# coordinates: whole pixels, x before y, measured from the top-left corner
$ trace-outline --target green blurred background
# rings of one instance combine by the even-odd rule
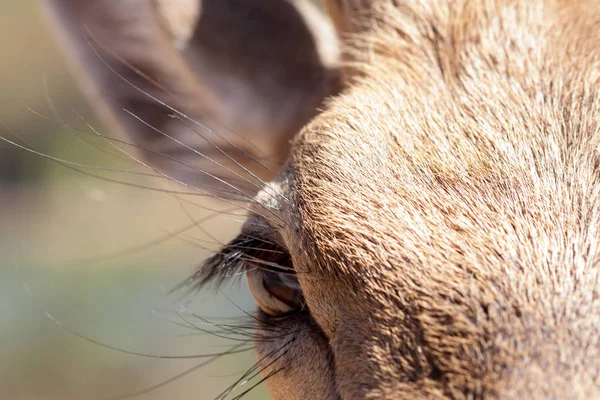
[[[184,309],[187,321],[197,326],[203,323],[188,313],[196,313],[218,322],[223,318],[244,315],[236,306],[251,311],[255,306],[244,283],[233,285],[227,292],[236,307],[222,294],[199,293],[185,309],[180,297],[166,292],[186,277],[215,247],[199,229],[191,230],[169,240],[158,241],[190,223],[189,214],[198,219],[215,213],[198,207],[184,207],[172,195],[115,184],[77,172],[37,155],[26,152],[4,141],[0,143],[0,399],[104,399],[136,392],[157,385],[207,359],[157,359],[125,354],[83,339],[79,335],[119,348],[158,355],[186,355],[221,352],[238,343],[204,335],[181,318],[178,313]],[[0,17],[0,136],[29,146],[49,155],[80,163],[131,169],[131,163],[114,156],[115,151],[102,141],[38,116],[31,110],[80,128],[85,128],[84,120],[102,130],[74,82],[63,56],[45,22],[38,3],[32,0],[3,1]],[[169,384],[146,393],[126,398],[143,399],[212,399],[234,382],[255,362],[252,351],[240,355],[224,357]],[[223,242],[234,234],[240,223],[222,215],[214,215],[203,227]],[[94,174],[144,185],[157,186],[157,181],[89,170]],[[250,399],[269,398],[263,387],[246,397]],[[227,206],[205,203],[201,206],[223,209]],[[233,392],[237,395],[249,387],[250,383]]]

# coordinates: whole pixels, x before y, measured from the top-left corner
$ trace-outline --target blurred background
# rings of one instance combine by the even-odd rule
[[[60,50],[47,27],[38,3],[32,0],[4,1],[0,18],[0,136],[15,143],[0,142],[0,399],[106,399],[110,398],[159,399],[212,399],[237,380],[255,363],[252,351],[222,357],[177,359],[146,357],[117,350],[160,356],[189,356],[227,351],[238,343],[203,333],[205,322],[197,316],[219,322],[235,316],[239,322],[245,318],[242,310],[251,311],[256,307],[243,281],[227,289],[227,297],[218,293],[200,293],[191,300],[166,293],[190,274],[217,245],[197,228],[185,230],[191,219],[206,219],[201,226],[219,241],[225,241],[237,232],[241,218],[205,209],[222,210],[228,207],[203,201],[200,207],[185,206],[172,195],[114,183],[103,178],[122,180],[141,186],[158,186],[148,178],[86,169],[83,173],[17,147],[21,144],[47,155],[77,163],[113,168],[129,168],[131,163],[98,138],[64,126],[85,129],[87,122],[102,133],[102,129],[76,86]],[[259,387],[248,395],[247,399],[268,399],[265,388]],[[252,381],[232,393],[237,395],[252,386]],[[188,374],[169,381],[187,370]],[[208,365],[192,370],[203,362]]]

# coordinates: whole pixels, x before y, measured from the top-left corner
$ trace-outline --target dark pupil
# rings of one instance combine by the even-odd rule
[[[302,295],[299,284],[294,274],[288,274],[277,272],[263,271],[262,280],[263,278],[263,286],[271,296],[277,299],[287,305],[291,308],[294,309],[298,308],[302,302]]]

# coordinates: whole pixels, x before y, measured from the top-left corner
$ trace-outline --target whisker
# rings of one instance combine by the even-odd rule
[[[216,357],[232,354],[241,353],[249,349],[232,352],[226,352],[184,355],[153,354],[129,350],[105,343],[82,334],[69,327],[52,315],[49,311],[42,308],[35,299],[31,290],[25,281],[22,281],[22,288],[27,295],[38,312],[67,333],[82,340],[92,344],[97,345],[109,350],[125,354],[144,358],[161,359],[196,359]],[[20,271],[17,266],[17,271]]]
[[[186,183],[178,179],[171,177],[147,164],[139,159],[121,149],[124,153],[128,155],[134,160],[141,165],[159,174],[160,175],[165,177],[172,181],[172,182],[177,183],[185,187],[205,194],[206,196],[214,198],[239,207],[244,208],[253,213],[261,216],[267,220],[272,221],[267,217],[256,211],[242,205],[237,204],[230,200],[213,194],[203,189]],[[262,208],[268,211],[276,217],[283,222],[283,220],[270,210],[266,208]],[[246,200],[250,202],[257,202],[253,199],[247,196]],[[190,166],[192,168],[204,173],[205,172],[200,169]],[[209,176],[213,176],[210,173]]]
[[[21,145],[2,136],[0,136],[0,140],[1,140],[27,152],[55,161],[61,164],[78,167],[92,169],[109,172],[115,172],[128,174],[145,176],[158,177],[157,175],[141,172],[127,170],[115,169],[111,168],[92,165],[84,164],[66,160],[43,153],[29,147]],[[8,130],[11,129],[7,127],[3,121],[0,121],[0,125],[1,125]],[[14,132],[10,132],[14,135]]]
[[[128,256],[144,251],[173,239],[177,235],[187,232],[197,226],[197,224],[203,223],[220,216],[218,212],[207,216],[191,224],[185,226],[177,230],[142,244],[115,252],[95,257],[76,260],[69,263],[66,265],[71,266],[85,264],[85,265],[112,260],[123,257]]]
[[[181,209],[191,222],[195,223],[197,228],[209,238],[213,240],[218,244],[222,245],[223,243],[220,241],[207,230],[199,223],[197,222],[189,212],[185,206],[184,207],[183,201],[180,197],[175,195],[175,199],[177,200],[179,204]]]
[[[4,141],[19,148],[59,164],[66,168],[86,176],[92,177],[96,179],[125,186],[157,192],[163,193],[209,197],[214,197],[214,195],[201,193],[177,191],[149,186],[110,178],[93,174],[69,164],[76,164],[37,151],[19,144],[0,135],[0,140]],[[111,170],[106,168],[95,166],[89,166],[92,168],[99,170]],[[232,197],[228,200],[235,201],[237,200],[246,202],[246,198],[240,200]],[[14,131],[8,131],[15,137],[20,138]],[[217,198],[224,200],[227,197],[221,196]],[[118,170],[114,170],[120,172],[127,172],[129,171]],[[134,174],[141,175],[144,173],[136,172]],[[159,178],[159,176],[154,176],[155,178]]]
[[[49,106],[50,110],[57,120],[62,121],[62,119],[51,97],[49,92],[48,81],[48,77],[46,73],[44,73],[43,78],[43,84],[46,103]]]
[[[295,339],[291,339],[291,340],[285,343],[279,348],[272,351],[268,353],[259,360],[235,382],[228,388],[218,396],[214,400],[223,400],[232,392],[238,388],[242,386],[248,381],[252,379],[287,354],[288,349],[267,364],[261,368],[261,365],[270,357],[274,355],[287,348]],[[258,370],[258,372],[254,371]]]
[[[275,375],[283,370],[283,368],[280,368],[280,369],[273,371],[263,378],[256,383],[248,389],[232,399],[233,400],[239,400],[257,387]]]
[[[50,95],[49,90],[47,76],[48,75],[44,74],[43,83],[46,103],[50,109],[51,112],[57,120],[62,124],[64,124],[63,120],[58,111]],[[66,131],[77,140],[82,143],[100,152],[121,160],[127,160],[119,155],[102,148],[80,137],[70,130]]]
[[[223,150],[218,146],[192,127],[192,126],[187,123],[178,115],[176,115],[176,118],[183,123],[190,129],[194,132],[199,136],[206,140],[219,151],[247,173],[260,182],[261,186],[255,184],[237,174],[236,175],[248,182],[252,184],[260,190],[262,188],[266,189],[269,188],[269,191],[272,191],[265,181],[259,177],[250,170],[239,163],[238,161],[231,157]],[[286,201],[290,201],[280,193],[274,192],[269,194],[273,197],[273,193],[275,193],[275,196],[279,196]]]
[[[146,126],[155,131],[175,142],[198,155],[208,160],[218,166],[222,168],[228,172],[232,173],[241,178],[245,179],[230,169],[226,167],[217,161],[178,140],[159,129],[151,125],[135,114],[127,109],[122,110]],[[250,197],[250,195],[244,192],[240,189],[229,183],[206,171],[201,171],[205,174],[229,187],[241,193],[245,196]],[[248,180],[245,180],[249,183],[259,189],[261,187],[253,183]]]
[[[198,248],[202,250],[206,251],[210,253],[215,253],[219,249],[215,249],[204,246],[189,239],[184,236],[180,235],[174,235],[173,237],[186,244],[194,248]],[[168,230],[164,229],[162,230],[164,230],[168,232]]]
[[[190,192],[178,191],[160,188],[119,180],[97,175],[84,171],[80,170],[73,166],[65,163],[66,160],[61,160],[43,153],[39,154],[45,158],[58,163],[66,168],[70,169],[84,175],[108,182],[126,186],[158,192],[172,194],[207,197],[216,198],[224,201],[228,200],[229,204],[237,204],[232,202],[235,201],[248,202],[247,198],[236,197],[236,196],[226,192],[221,188],[212,187],[212,191],[222,191],[225,193],[218,196],[211,192],[204,191],[200,193],[194,192]],[[159,175],[147,174],[154,178],[165,178],[168,180],[173,181],[173,179],[167,175],[163,174]],[[15,143],[1,136],[0,139],[22,148],[23,146]],[[119,141],[127,145],[136,146],[123,141]],[[19,137],[16,133],[10,131],[14,136]],[[117,139],[114,139],[105,137],[106,139],[118,141]],[[136,172],[136,174],[142,175],[144,173]],[[102,169],[102,167],[94,167],[97,169]],[[91,132],[83,131],[84,132],[91,134]],[[181,163],[179,160],[173,160]],[[206,187],[211,188],[207,184]],[[24,150],[28,150],[26,147]]]
[[[101,134],[84,120],[84,122],[90,131],[68,125],[61,125],[60,122],[53,120],[31,109],[27,109],[31,112],[39,117],[60,125],[66,128],[70,129],[91,135],[100,137],[111,142],[123,144],[166,159],[191,169],[197,172],[204,173],[201,169],[190,164],[184,162],[166,154],[139,145],[115,138],[109,137]],[[223,188],[206,185],[204,186],[211,189],[213,192],[207,192],[200,194],[203,196],[207,196],[225,200],[227,198],[223,195],[217,196],[213,193],[221,192],[229,196],[233,196],[233,194],[228,192]],[[152,176],[155,178],[165,178],[170,181],[181,184],[180,182],[175,180],[171,177],[163,173],[158,173],[160,174]],[[149,169],[150,169],[140,161],[129,155],[129,159]],[[241,201],[248,202],[248,196],[247,196],[237,198]],[[199,195],[198,193],[179,192],[180,194],[193,195]],[[123,153],[128,154],[121,148],[117,146],[113,146]],[[109,180],[107,177],[106,180],[118,183],[121,181]],[[74,110],[72,111],[76,114],[79,114]],[[156,189],[160,191],[164,190]]]
[[[94,169],[101,171],[124,173],[125,174],[147,176],[158,178],[160,176],[145,172],[133,171],[122,169],[103,167],[95,165],[84,164],[55,157],[37,150],[27,143],[3,121],[0,119],[0,125],[12,135],[24,142],[27,145],[22,145],[4,137],[5,136],[0,136],[0,140],[5,142],[20,149],[44,158],[64,164],[76,167]]]
[[[199,172],[203,173],[233,189],[239,192],[244,196],[247,196],[249,202],[261,206],[263,210],[265,210],[280,221],[285,225],[285,221],[271,209],[263,206],[254,199],[252,198],[246,193],[227,182],[210,173],[196,168]],[[124,108],[124,111],[128,113],[141,122],[152,129],[168,137],[168,135],[157,128],[153,127],[137,116]],[[204,190],[188,184],[180,180],[170,177],[173,182],[178,183],[184,186],[201,191]],[[164,176],[163,172],[158,171],[140,160],[136,159],[140,164]],[[247,209],[252,213],[262,216],[269,221],[273,221],[255,210]],[[199,154],[196,150],[190,148],[190,149]],[[185,146],[189,147],[180,142],[177,142]]]
[[[198,370],[203,367],[207,366],[223,356],[219,355],[211,358],[172,377],[160,383],[141,390],[122,395],[103,398],[98,400],[122,400],[137,397],[142,395],[147,394],[153,391],[166,386]],[[230,354],[235,354],[235,352],[242,348],[243,344],[239,344],[230,348]],[[243,351],[248,351],[252,349],[246,349]]]
[[[186,183],[178,179],[169,176],[146,163],[112,143],[110,144],[120,151],[125,154],[134,161],[148,169],[151,170],[173,182],[194,190],[211,195],[216,198],[220,199],[220,198],[200,188]],[[211,174],[196,167],[186,164],[187,165],[197,171],[206,174],[215,179],[219,179]],[[247,194],[242,192],[242,198],[246,198],[247,200],[252,201],[252,200]],[[86,123],[86,124],[94,133],[98,134],[93,127]],[[239,190],[238,189],[234,187],[235,190]]]

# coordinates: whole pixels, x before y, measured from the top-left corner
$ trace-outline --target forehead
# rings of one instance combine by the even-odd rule
[[[494,257],[516,264],[560,263],[559,259],[548,260],[548,247],[563,248],[572,240],[583,246],[596,234],[592,224],[598,217],[598,147],[600,143],[600,109],[597,68],[600,58],[597,36],[589,29],[594,19],[585,7],[570,7],[567,14],[560,4],[498,2],[492,9],[458,6],[455,11],[414,13],[401,8],[388,10],[394,21],[380,32],[364,33],[365,48],[356,53],[359,76],[355,85],[330,103],[329,109],[301,132],[292,145],[290,173],[296,203],[292,217],[299,219],[301,237],[314,247],[315,259],[336,260],[331,254],[356,260],[343,265],[391,264],[439,266],[442,272],[450,259],[464,267],[470,265],[480,273]],[[466,16],[477,15],[479,24],[464,25]],[[438,33],[432,36],[423,33],[432,29]],[[582,43],[576,49],[566,43]]]
[[[401,88],[406,80],[388,75],[385,82],[368,81],[335,100],[329,109],[303,131],[294,142],[288,171],[290,207],[287,218],[293,228],[284,233],[312,315],[323,329],[337,351],[365,355],[364,376],[373,376],[368,366],[385,365],[393,372],[390,387],[421,373],[430,359],[442,371],[451,371],[457,390],[470,391],[473,371],[488,371],[491,382],[512,382],[504,377],[527,367],[528,359],[551,364],[561,357],[577,359],[576,348],[597,336],[598,307],[588,296],[599,292],[600,240],[600,155],[600,104],[597,91],[584,96],[574,87],[559,93],[534,92],[518,96],[509,88],[487,80],[479,93],[457,100],[455,92],[426,96],[422,87],[404,92],[389,87]],[[578,332],[572,332],[556,319],[558,314],[577,322]],[[496,366],[511,366],[512,372]]]
[[[598,220],[598,144],[598,95],[577,85],[554,90],[550,76],[543,78],[527,91],[500,74],[491,78],[485,70],[480,77],[467,76],[451,88],[446,80],[412,81],[401,75],[387,72],[385,80],[369,79],[334,101],[330,109],[305,129],[294,143],[291,161],[291,174],[296,201],[293,215],[298,216],[301,236],[312,250],[321,270],[353,268],[379,270],[375,266],[387,265],[393,269],[411,266],[402,274],[413,275],[418,266],[427,266],[428,271],[450,275],[449,264],[460,265],[461,274],[497,274],[497,264],[531,265],[533,275],[537,266],[548,263],[559,264],[568,253],[549,254],[548,248],[562,249],[572,240],[583,246],[574,252],[581,256],[594,235],[593,224]]]

